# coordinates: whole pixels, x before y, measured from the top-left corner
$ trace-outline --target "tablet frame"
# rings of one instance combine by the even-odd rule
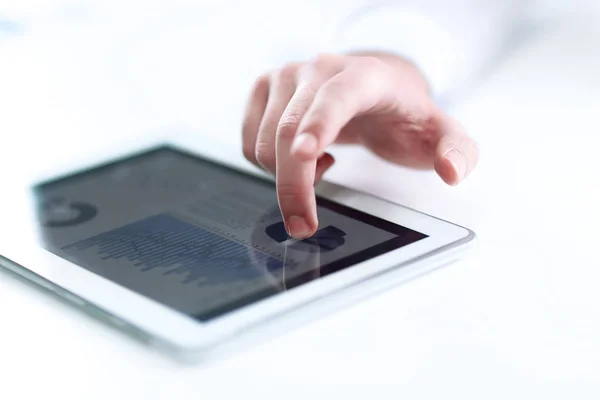
[[[228,339],[235,338],[239,333],[264,324],[321,299],[345,293],[350,289],[360,294],[362,287],[377,279],[388,280],[397,284],[434,269],[455,258],[474,240],[475,234],[468,229],[370,195],[327,182],[318,185],[316,191],[319,196],[425,234],[426,238],[287,291],[258,301],[204,322],[199,321],[93,273],[54,254],[41,246],[31,188],[46,181],[88,170],[95,166],[149,150],[143,145],[124,143],[100,151],[91,158],[70,160],[29,179],[13,182],[6,192],[0,217],[0,224],[11,229],[0,229],[0,265],[11,270],[41,286],[51,290],[89,312],[101,313],[104,319],[144,340],[176,354],[196,354],[205,352]],[[270,176],[249,165],[231,146],[217,140],[203,139],[201,144],[196,140],[181,138],[163,144],[255,176],[272,180]],[[387,279],[394,272],[394,280]]]

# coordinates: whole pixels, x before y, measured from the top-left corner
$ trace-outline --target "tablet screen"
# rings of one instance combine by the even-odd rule
[[[286,234],[278,208],[274,184],[170,147],[163,147],[37,186],[35,192],[39,210],[38,217],[43,245],[49,251],[77,265],[200,321],[206,321],[238,308],[336,272],[366,260],[423,239],[426,235],[322,198],[317,199],[320,227],[313,237],[302,240],[291,239]]]

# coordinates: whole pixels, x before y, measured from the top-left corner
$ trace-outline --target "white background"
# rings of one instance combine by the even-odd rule
[[[432,174],[388,166],[358,149],[336,149],[338,162],[328,179],[355,187],[470,227],[479,234],[478,246],[463,261],[260,345],[203,366],[181,367],[6,273],[0,273],[0,399],[41,398],[52,394],[66,399],[139,399],[216,398],[600,398],[600,266],[597,227],[600,223],[599,140],[598,116],[600,115],[600,29],[597,14],[581,12],[573,17],[574,9],[535,29],[535,34],[507,57],[506,62],[479,88],[451,109],[481,142],[482,164],[463,186],[448,189]],[[4,179],[34,173],[118,140],[145,140],[163,126],[176,123],[203,134],[215,134],[232,144],[232,154],[239,154],[239,119],[248,86],[255,74],[277,61],[269,56],[268,48],[250,48],[246,45],[259,37],[249,33],[242,38],[230,36],[227,26],[183,24],[175,31],[158,31],[156,40],[135,42],[134,34],[122,36],[117,26],[111,34],[90,23],[72,35],[69,27],[40,24],[31,35],[0,34],[0,175]],[[196,49],[188,36],[212,29],[214,41],[203,40]],[[133,37],[129,44],[119,37]]]

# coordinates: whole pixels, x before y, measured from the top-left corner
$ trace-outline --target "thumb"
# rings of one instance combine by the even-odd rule
[[[475,141],[468,136],[463,126],[456,121],[449,117],[443,117],[441,124],[441,136],[436,148],[434,164],[435,169],[439,176],[448,184],[454,186],[458,184],[466,178],[477,165],[479,157],[479,150]]]

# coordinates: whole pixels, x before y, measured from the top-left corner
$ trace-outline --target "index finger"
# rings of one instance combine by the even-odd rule
[[[324,153],[328,145],[334,142],[342,128],[358,113],[368,110],[378,103],[382,97],[384,86],[380,75],[363,68],[349,67],[333,77],[322,85],[316,94],[310,92],[310,88],[299,89],[290,103],[284,115],[302,116],[302,120],[289,133],[284,129],[287,122],[283,120],[277,137],[277,188],[280,206],[289,232],[292,236],[300,238],[312,235],[318,227],[314,189],[315,171],[321,172],[324,168],[333,164],[333,157]]]
[[[276,136],[276,176],[278,200],[288,233],[292,236],[299,239],[312,235],[316,231],[318,224],[314,191],[315,172],[318,160],[295,160],[290,157],[291,146],[301,119],[312,102],[314,94],[310,85],[306,84],[299,87],[290,102],[281,119]]]

